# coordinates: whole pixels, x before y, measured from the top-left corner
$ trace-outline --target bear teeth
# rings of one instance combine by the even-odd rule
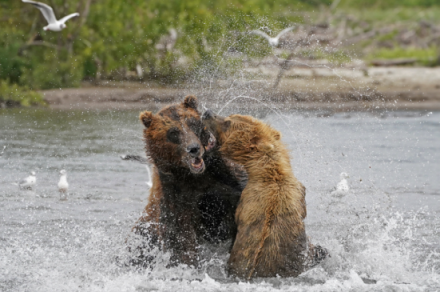
[[[194,170],[198,170],[202,169],[204,164],[203,159],[199,158],[194,158],[192,163],[191,164],[192,168],[196,169]]]
[[[216,144],[216,140],[212,133],[210,133],[210,137],[208,141],[208,145],[205,148],[206,151],[208,151],[213,148],[214,148]]]

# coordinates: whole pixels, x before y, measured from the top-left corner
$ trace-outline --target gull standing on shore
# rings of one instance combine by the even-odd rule
[[[18,185],[21,190],[32,190],[34,185],[36,184],[36,173],[33,171],[31,171],[30,175],[19,182]]]
[[[22,2],[31,4],[39,9],[48,23],[48,25],[43,28],[46,32],[46,30],[53,31],[60,31],[66,28],[65,22],[71,18],[78,16],[79,16],[79,13],[73,13],[59,20],[57,20],[54,13],[52,8],[46,4],[38,2],[27,0],[22,0]]]
[[[340,196],[340,197],[345,195],[348,194],[349,190],[350,190],[347,179],[349,178],[349,175],[347,173],[343,172],[340,174],[340,178],[341,180],[337,185],[335,190],[330,193],[335,196]]]
[[[286,33],[294,29],[294,27],[288,27],[280,32],[276,37],[271,37],[264,32],[260,30],[254,30],[250,32],[250,33],[259,35],[265,38],[269,43],[272,47],[278,47],[280,37]]]
[[[61,177],[60,175],[60,179],[58,183],[58,189],[60,193],[60,199],[63,200],[67,200],[67,193],[69,185],[67,181],[67,175],[65,170],[64,169],[60,171]]]

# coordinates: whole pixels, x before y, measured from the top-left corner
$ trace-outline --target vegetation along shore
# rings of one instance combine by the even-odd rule
[[[275,1],[230,1],[226,3],[196,0],[180,2],[148,1],[133,1],[129,3],[113,0],[94,2],[90,0],[51,0],[56,15],[66,15],[77,10],[81,16],[70,19],[66,28],[60,32],[43,31],[45,20],[38,10],[19,1],[6,1],[0,5],[0,107],[43,105],[47,104],[51,107],[108,108],[99,96],[105,96],[108,87],[118,87],[123,92],[130,91],[149,92],[158,102],[165,103],[159,97],[165,92],[179,89],[183,91],[197,91],[215,103],[226,87],[229,94],[242,95],[246,93],[262,100],[270,98],[275,102],[289,104],[298,108],[357,108],[393,107],[400,109],[439,109],[439,97],[436,83],[440,61],[440,3],[434,0],[374,1],[362,2],[353,0]],[[276,46],[272,45],[261,36],[251,32],[258,30],[273,37],[287,27],[293,28],[281,36]],[[113,99],[114,107],[119,100],[124,104],[129,97],[124,95]],[[87,101],[83,105],[78,95],[87,96]],[[117,106],[121,108],[134,106],[128,103]]]

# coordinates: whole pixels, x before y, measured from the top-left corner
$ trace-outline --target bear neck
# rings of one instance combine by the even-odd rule
[[[236,192],[241,193],[245,187],[247,182],[247,174],[244,169],[242,165],[234,163],[233,161],[222,156],[219,147],[208,152],[204,159],[206,164],[206,172],[213,176],[215,180],[231,188]]]
[[[172,204],[176,204],[180,205],[185,208],[186,207],[191,208],[195,206],[202,195],[202,189],[200,189],[200,182],[206,179],[206,171],[201,174],[194,174],[189,171],[189,169],[181,167],[183,168],[179,168],[167,169],[167,172],[161,172],[159,169],[159,175],[163,190],[165,198],[172,201]]]
[[[288,155],[282,155],[282,153],[277,152],[269,154],[259,152],[257,153],[251,153],[250,156],[251,158],[246,161],[243,165],[245,169],[249,176],[249,180],[259,180],[263,179],[265,181],[271,180],[274,183],[280,184],[285,183],[290,183],[290,180],[294,178],[292,169]]]

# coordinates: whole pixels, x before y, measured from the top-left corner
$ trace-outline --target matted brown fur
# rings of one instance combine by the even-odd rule
[[[280,139],[281,134],[270,126],[250,116],[233,115],[226,118],[213,116],[203,121],[216,136],[221,147],[220,151],[225,157],[243,165],[248,174],[248,183],[243,191],[236,211],[235,218],[238,230],[228,263],[229,274],[248,279],[252,277],[297,276],[305,270],[310,264],[316,262],[310,256],[315,256],[314,247],[308,244],[303,220],[306,216],[305,188],[293,175],[289,154],[284,144]]]
[[[137,221],[133,231],[148,238],[149,242],[143,248],[156,246],[165,251],[171,252],[171,264],[180,263],[191,265],[196,265],[198,240],[196,235],[198,222],[197,201],[201,196],[200,192],[196,192],[190,196],[179,197],[177,193],[170,191],[170,187],[177,185],[180,179],[175,176],[176,172],[185,175],[191,175],[191,156],[186,148],[190,145],[199,145],[201,152],[197,155],[203,162],[204,147],[207,142],[208,136],[200,132],[204,127],[200,120],[200,114],[197,109],[197,99],[193,96],[187,96],[182,103],[167,106],[155,114],[149,111],[142,112],[139,118],[145,127],[143,131],[146,153],[153,165],[152,170],[152,185],[147,204],[142,215]],[[147,265],[147,262],[141,262],[150,257],[141,250],[141,258],[132,261],[138,264]],[[169,136],[172,129],[179,133],[176,137],[177,141],[171,141]],[[187,203],[182,206],[182,200]],[[177,216],[180,220],[173,220]],[[200,173],[204,172],[204,167]],[[197,127],[193,126],[198,123]]]
[[[146,230],[141,231],[141,226],[145,226],[145,223],[148,223],[148,233],[161,238],[160,220],[161,209],[160,206],[163,190],[162,192],[162,187],[158,173],[156,167],[153,167],[152,183],[152,187],[150,189],[148,200],[146,205],[143,211],[143,215],[139,218],[132,230],[137,233],[146,232]]]
[[[155,114],[149,111],[141,112],[140,119],[145,126],[144,133],[146,152],[153,165],[153,183],[147,205],[142,216],[137,222],[133,229],[135,233],[146,239],[133,248],[135,258],[131,260],[131,264],[149,266],[154,256],[149,252],[155,248],[171,253],[170,265],[185,264],[197,267],[199,259],[198,251],[200,245],[204,242],[217,243],[234,237],[236,233],[236,225],[233,217],[241,192],[244,187],[240,182],[242,177],[241,170],[223,159],[217,149],[209,148],[211,135],[202,122],[197,107],[197,98],[193,96],[187,96],[182,103],[171,105],[164,108]]]
[[[149,157],[156,166],[163,171],[178,167],[186,167],[186,163],[185,158],[189,156],[183,147],[176,147],[176,143],[172,143],[167,139],[167,135],[171,128],[186,134],[184,139],[179,146],[186,146],[192,143],[199,144],[203,156],[204,151],[203,142],[206,143],[209,136],[204,137],[206,141],[201,141],[189,126],[191,124],[200,123],[199,128],[199,132],[204,128],[200,121],[200,114],[197,109],[197,99],[193,96],[187,96],[181,104],[176,104],[163,108],[156,116],[152,112],[146,111],[140,114],[140,119],[146,127],[143,132],[144,136],[146,152]]]

